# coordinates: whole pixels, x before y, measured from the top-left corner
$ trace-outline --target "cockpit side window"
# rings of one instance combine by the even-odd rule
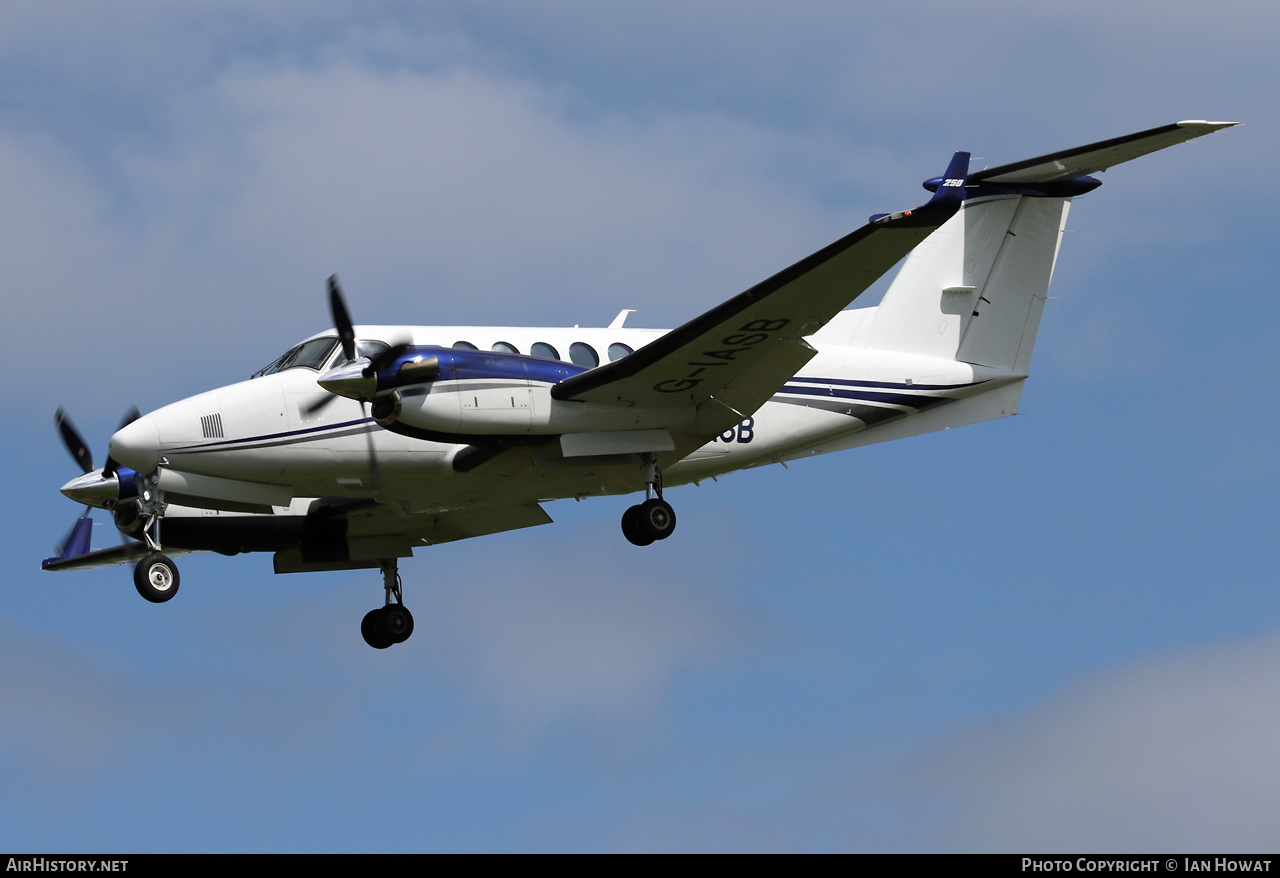
[[[370,359],[388,349],[389,345],[380,341],[360,339],[355,342],[356,359],[365,358]],[[339,351],[333,363],[333,368],[348,362],[344,353]]]
[[[305,342],[294,347],[279,358],[253,375],[254,378],[294,368],[307,368],[318,371],[322,366],[338,343],[338,339],[331,337],[324,337]]]

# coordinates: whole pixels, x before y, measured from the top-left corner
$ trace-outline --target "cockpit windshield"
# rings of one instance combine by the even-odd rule
[[[339,339],[332,337],[324,337],[307,341],[294,347],[272,363],[250,376],[255,378],[294,368],[307,368],[317,371],[321,368],[337,344]]]
[[[311,340],[298,345],[267,366],[252,375],[251,379],[295,368],[307,368],[318,371],[322,368],[338,344],[338,339],[330,336]],[[356,357],[370,359],[388,349],[389,345],[380,341],[361,339],[356,341]],[[339,351],[331,366],[336,367],[348,362],[343,352]]]

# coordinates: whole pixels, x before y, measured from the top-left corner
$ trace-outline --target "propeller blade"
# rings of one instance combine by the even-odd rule
[[[141,417],[141,413],[136,406],[131,406],[119,424],[117,431],[121,430]],[[109,453],[103,468],[103,478],[109,478],[115,474],[118,466],[118,464]]]
[[[380,477],[373,435],[374,430],[370,429],[366,433],[369,458],[370,482],[370,489],[375,495],[378,491],[380,486]],[[368,409],[367,404],[363,399],[360,403],[363,414],[368,418]]]
[[[362,375],[367,378],[372,377],[378,372],[389,366],[411,346],[411,342],[399,342],[391,346],[371,359],[369,365],[362,371]]]
[[[355,335],[353,325],[344,303],[337,276],[336,274],[329,277],[328,282],[330,304],[335,326],[338,332],[343,352],[348,361],[353,361],[355,357]]]
[[[319,412],[339,398],[336,394],[326,394],[315,401],[303,407],[302,411],[304,415],[309,416]]]
[[[64,444],[85,473],[88,473],[94,469],[90,450],[63,409],[59,406],[55,415],[55,422],[62,437]]]
[[[131,406],[122,419],[117,429],[117,431],[122,429],[140,418],[141,414],[136,406]]]

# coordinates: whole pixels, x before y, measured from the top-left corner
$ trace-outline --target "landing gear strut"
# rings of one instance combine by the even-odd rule
[[[386,601],[383,607],[375,609],[366,614],[361,623],[361,632],[367,644],[376,649],[385,649],[392,645],[406,641],[412,633],[414,626],[413,614],[403,605],[401,581],[399,576],[397,559],[393,558],[381,561]]]
[[[656,541],[665,539],[673,533],[676,525],[676,516],[674,510],[662,497],[662,479],[655,454],[649,453],[643,456],[645,470],[646,500],[642,503],[628,508],[622,518],[621,525],[623,533],[627,540],[636,546],[646,546]]]
[[[179,587],[180,579],[177,567],[172,560],[161,552],[160,525],[167,505],[158,487],[159,470],[139,479],[139,506],[142,538],[151,551],[136,564],[134,572],[135,587],[143,598],[154,603],[166,602],[174,597]]]

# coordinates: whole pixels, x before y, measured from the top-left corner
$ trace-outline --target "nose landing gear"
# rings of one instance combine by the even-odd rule
[[[139,490],[137,519],[141,522],[140,531],[143,539],[151,551],[135,564],[134,575],[135,588],[143,598],[153,603],[163,603],[173,598],[177,593],[180,581],[178,570],[173,561],[162,553],[160,538],[161,523],[167,504],[159,488],[159,470],[139,478]],[[117,521],[120,521],[120,510],[116,510]]]
[[[646,490],[646,500],[642,503],[628,508],[622,518],[621,525],[623,533],[627,540],[636,546],[646,546],[670,536],[674,531],[677,518],[672,507],[662,497],[662,480],[655,454],[644,454]]]
[[[372,610],[364,616],[361,625],[361,633],[366,643],[376,649],[384,649],[407,640],[412,634],[414,626],[413,616],[402,601],[402,588],[396,559],[392,558],[381,562],[387,601],[383,607]]]
[[[174,597],[179,587],[180,577],[176,566],[171,559],[159,552],[152,552],[140,560],[135,567],[134,572],[135,585],[140,595],[145,599],[153,603],[163,603]]]

